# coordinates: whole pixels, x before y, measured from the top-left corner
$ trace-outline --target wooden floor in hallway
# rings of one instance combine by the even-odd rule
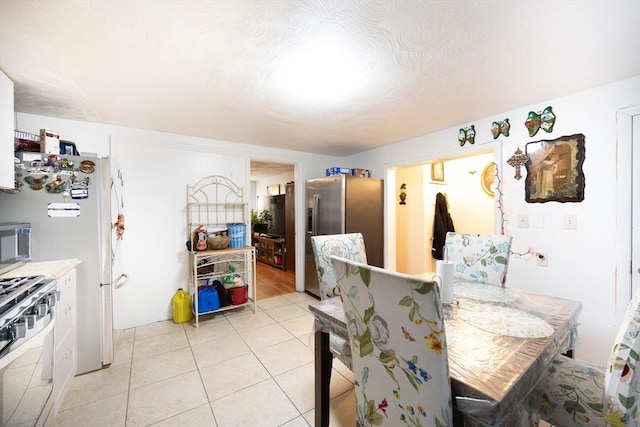
[[[284,271],[271,265],[268,265],[258,261],[256,264],[256,290],[258,300],[264,299],[289,293],[295,292],[295,272],[288,270]]]

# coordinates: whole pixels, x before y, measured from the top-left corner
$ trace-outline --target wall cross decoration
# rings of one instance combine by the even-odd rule
[[[522,177],[521,172],[521,167],[526,164],[529,159],[528,155],[521,151],[519,147],[518,147],[513,156],[512,156],[506,161],[510,166],[515,167],[515,174],[514,178],[519,181]]]

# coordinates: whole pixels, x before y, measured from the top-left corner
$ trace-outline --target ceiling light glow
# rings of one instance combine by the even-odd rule
[[[356,59],[355,55],[350,55],[344,48],[334,45],[310,46],[306,45],[290,52],[278,62],[277,67],[274,71],[275,86],[293,101],[320,104],[334,103],[347,101],[360,92],[365,85],[365,74],[362,66]]]

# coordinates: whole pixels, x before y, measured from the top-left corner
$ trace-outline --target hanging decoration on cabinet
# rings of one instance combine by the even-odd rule
[[[460,146],[464,146],[467,141],[470,145],[475,143],[475,130],[474,125],[467,126],[469,127],[459,129],[458,140],[460,144]]]
[[[552,140],[546,140],[528,143],[524,148],[530,160],[526,163],[527,173],[525,184],[525,200],[529,203],[543,203],[551,201],[562,202],[580,202],[584,200],[585,177],[582,168],[585,157],[585,138],[582,133],[569,136],[565,136]]]
[[[503,121],[497,122],[496,121],[492,122],[491,131],[494,140],[498,138],[501,134],[507,137],[509,136],[510,126],[509,119],[505,118]]]
[[[537,132],[541,129],[548,133],[551,133],[553,129],[555,123],[556,117],[552,110],[552,106],[547,106],[542,112],[538,112],[530,111],[526,120],[525,125],[529,133],[529,137],[535,136]]]
[[[406,191],[407,187],[406,183],[402,183],[400,187],[400,192],[399,197],[400,201],[399,204],[402,205],[406,205],[406,200],[407,196]]]
[[[42,175],[41,177],[37,178],[33,176],[29,175],[24,178],[25,182],[27,182],[32,190],[41,190],[44,186],[48,177],[48,175]]]
[[[518,147],[513,156],[512,156],[507,160],[507,164],[515,168],[515,174],[514,178],[519,181],[522,177],[521,172],[521,167],[526,164],[529,158],[526,154],[521,151],[519,147]]]
[[[119,213],[117,216],[117,219],[115,223],[113,223],[112,228],[115,229],[116,236],[117,240],[122,240],[123,235],[125,228],[125,219],[123,214]]]

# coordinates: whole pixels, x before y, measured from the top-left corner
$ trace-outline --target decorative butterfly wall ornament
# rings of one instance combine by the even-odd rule
[[[498,138],[501,134],[507,137],[509,136],[510,126],[509,119],[505,118],[503,121],[497,122],[496,121],[492,122],[491,131],[494,140]]]
[[[552,132],[556,117],[552,110],[552,106],[548,106],[541,112],[537,112],[530,111],[527,119],[525,122],[525,126],[527,127],[530,137],[532,137],[541,129],[548,133]]]
[[[465,128],[460,128],[459,131],[458,140],[460,144],[460,146],[464,146],[466,142],[470,142],[468,143],[473,144],[475,143],[475,131],[474,124],[470,126]]]

